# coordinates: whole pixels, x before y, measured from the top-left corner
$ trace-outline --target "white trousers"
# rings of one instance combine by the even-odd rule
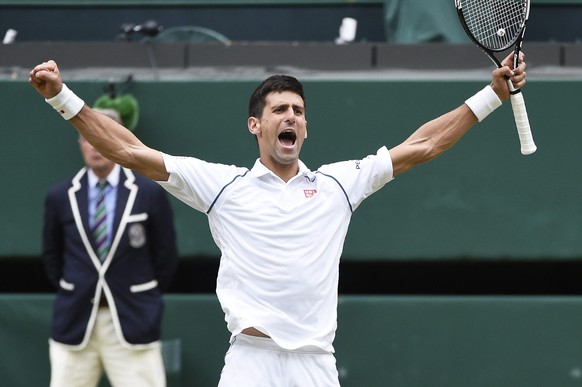
[[[166,387],[166,381],[160,344],[146,349],[129,349],[123,346],[118,339],[115,331],[111,314],[108,308],[99,308],[97,319],[88,344],[83,350],[73,350],[52,340],[49,341],[51,369],[51,387],[92,387],[97,386],[104,370],[113,387]]]
[[[315,348],[304,348],[292,351],[281,348],[271,339],[240,334],[236,336],[235,340],[225,356],[225,363],[220,378],[219,387],[340,387],[334,354]]]

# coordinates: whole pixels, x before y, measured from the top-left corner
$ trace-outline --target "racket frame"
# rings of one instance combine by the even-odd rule
[[[515,69],[519,64],[519,57],[530,11],[530,0],[526,0],[526,7],[525,16],[519,33],[508,43],[504,46],[498,49],[494,49],[487,47],[476,39],[468,26],[463,13],[462,6],[463,8],[462,0],[455,0],[455,7],[462,26],[466,34],[476,46],[484,52],[497,68],[502,68],[501,62],[495,57],[494,52],[503,52],[514,46],[513,63]],[[507,82],[510,92],[510,97],[515,118],[521,145],[521,154],[526,155],[534,153],[537,149],[532,136],[521,89],[516,88],[508,77]]]

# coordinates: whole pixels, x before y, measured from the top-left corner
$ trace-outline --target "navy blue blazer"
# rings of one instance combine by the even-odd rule
[[[128,169],[121,167],[114,221],[112,242],[109,253],[102,263],[97,256],[91,238],[88,215],[88,183],[87,170],[83,167],[73,179],[55,186],[48,191],[45,202],[42,256],[49,279],[57,288],[52,324],[51,337],[54,341],[80,349],[87,344],[95,320],[100,298],[105,296],[113,317],[118,337],[124,345],[134,348],[148,346],[160,339],[163,307],[162,292],[168,288],[178,263],[175,231],[172,212],[166,193],[158,184]]]

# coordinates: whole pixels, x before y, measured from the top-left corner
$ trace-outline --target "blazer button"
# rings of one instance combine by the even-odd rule
[[[93,298],[91,298],[90,301],[90,303],[94,304],[95,303],[95,299]]]

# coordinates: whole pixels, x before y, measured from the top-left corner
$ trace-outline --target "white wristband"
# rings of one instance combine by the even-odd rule
[[[85,104],[83,100],[80,98],[63,83],[62,89],[57,95],[49,99],[44,100],[53,107],[56,111],[60,113],[65,120],[69,120],[78,114]]]
[[[496,109],[501,106],[502,102],[497,95],[490,85],[487,86],[465,101],[465,103],[473,112],[477,118],[479,122],[480,122]]]

